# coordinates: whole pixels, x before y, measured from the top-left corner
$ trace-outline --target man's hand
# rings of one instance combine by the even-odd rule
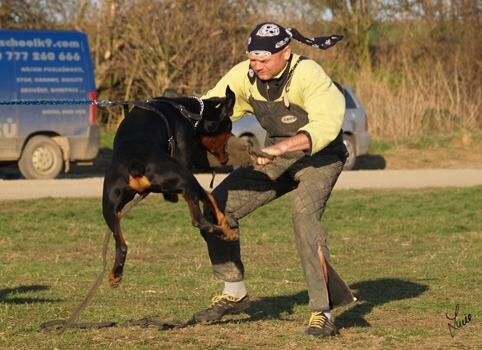
[[[273,156],[273,158],[271,159],[258,155],[257,160],[257,164],[262,166],[272,162],[274,158],[275,157],[283,155],[286,151],[281,147],[279,147],[279,144],[265,148],[260,151],[268,155]]]
[[[303,150],[308,150],[310,147],[310,142],[308,136],[303,133],[299,133],[274,145],[262,149],[262,153],[263,152],[274,157],[283,155],[288,152],[293,152]],[[273,160],[260,156],[257,156],[257,165],[263,166],[272,162]]]

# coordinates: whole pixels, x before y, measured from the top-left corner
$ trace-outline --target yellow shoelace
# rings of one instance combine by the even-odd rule
[[[219,302],[224,299],[225,299],[232,302],[238,302],[243,299],[246,295],[243,295],[243,296],[239,298],[235,298],[234,296],[226,294],[222,294],[224,295],[220,295],[213,297],[212,302],[213,305]]]
[[[322,328],[325,323],[327,318],[326,317],[322,312],[313,312],[310,318],[309,325],[310,327],[321,328]]]

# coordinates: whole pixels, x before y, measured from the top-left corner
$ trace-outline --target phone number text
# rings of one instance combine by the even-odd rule
[[[5,52],[0,52],[0,60],[15,61],[30,61],[28,60],[37,61],[54,61],[57,59],[60,61],[80,61],[81,57],[79,53],[65,52],[61,52],[56,54],[55,52],[38,52],[16,51],[7,51]]]

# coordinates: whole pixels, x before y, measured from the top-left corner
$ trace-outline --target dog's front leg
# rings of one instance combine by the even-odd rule
[[[227,220],[222,212],[219,208],[213,196],[205,191],[204,190],[205,197],[201,198],[201,200],[204,204],[206,209],[211,215],[211,216],[217,220],[217,224],[223,230],[223,235],[217,235],[220,239],[228,241],[235,241],[239,239],[239,235],[229,227]]]
[[[218,211],[221,216],[219,216],[216,212],[214,218],[219,220],[224,221],[225,228],[211,223],[202,215],[201,210],[199,206],[199,200],[196,198],[192,198],[185,193],[181,195],[186,201],[188,205],[190,212],[192,220],[192,225],[196,227],[205,232],[215,234],[221,239],[228,241],[234,241],[238,239],[238,234],[230,229],[227,223],[227,221],[219,210]],[[212,206],[211,202],[205,204]],[[204,202],[204,198],[200,200]]]

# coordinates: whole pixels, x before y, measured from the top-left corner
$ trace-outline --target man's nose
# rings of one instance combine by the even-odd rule
[[[262,65],[258,62],[256,62],[252,64],[252,66],[253,70],[257,71],[261,69],[262,67]]]

